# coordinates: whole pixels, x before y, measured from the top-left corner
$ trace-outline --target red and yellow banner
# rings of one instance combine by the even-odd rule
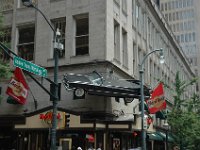
[[[17,67],[16,68],[14,72],[14,74],[9,83],[6,93],[14,99],[20,104],[25,104],[28,94],[28,90],[29,90],[28,84],[27,84],[23,73],[21,69]]]
[[[163,109],[166,109],[166,102],[164,98],[164,92],[163,85],[161,82],[153,91],[150,99],[145,102],[147,103],[150,114],[153,114]]]

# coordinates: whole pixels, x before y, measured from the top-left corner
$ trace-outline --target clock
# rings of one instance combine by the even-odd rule
[[[75,95],[77,98],[82,97],[83,97],[85,93],[84,89],[78,88],[75,90]]]

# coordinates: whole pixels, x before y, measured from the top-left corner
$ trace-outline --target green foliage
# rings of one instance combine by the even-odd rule
[[[5,79],[10,78],[11,74],[10,68],[8,62],[3,62],[3,59],[2,61],[0,57],[0,82],[1,80],[7,78]],[[3,35],[4,37],[4,33],[1,29],[2,29],[3,20],[3,17],[1,13],[1,10],[0,12],[0,39]],[[7,46],[10,47],[10,44],[8,43],[3,43]],[[3,52],[1,48],[0,50],[0,54],[3,54]]]
[[[7,79],[11,77],[11,72],[10,68],[8,64],[4,63],[1,61],[0,62],[0,80],[3,79]]]
[[[0,36],[2,36],[3,32],[1,31],[3,24],[3,17],[0,9]]]
[[[188,88],[190,86],[197,81],[197,77],[187,82],[186,81],[182,81],[179,76],[179,75],[178,71],[175,78],[174,89],[174,106],[172,110],[173,111],[168,114],[168,121],[172,129],[172,131],[176,136],[176,143],[180,145],[181,149],[194,150],[199,150],[200,148],[200,116],[198,112],[200,112],[200,100],[198,95],[194,94],[193,95],[192,97],[188,99],[184,99],[183,95],[186,91]]]

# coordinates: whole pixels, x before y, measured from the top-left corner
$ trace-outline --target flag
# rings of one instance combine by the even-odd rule
[[[166,109],[166,102],[164,98],[164,92],[163,85],[161,82],[153,91],[150,99],[149,99],[145,102],[147,103],[150,114],[153,114],[163,109]]]
[[[27,95],[28,97],[28,92],[29,88],[27,83],[26,82],[24,75],[21,69],[17,67],[16,66],[16,70],[15,68],[14,74],[9,83],[8,87],[6,91],[6,93],[20,104],[24,104],[26,103]]]
[[[90,134],[86,134],[86,140],[87,138],[89,142],[94,142],[94,136]]]

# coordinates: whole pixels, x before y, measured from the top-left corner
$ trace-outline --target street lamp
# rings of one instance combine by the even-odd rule
[[[166,149],[164,150],[168,150],[168,135],[169,125],[166,119],[165,122],[163,125],[163,126],[166,130],[166,137],[165,142],[166,144],[165,145]]]
[[[140,71],[139,69],[140,81],[141,82],[140,85],[141,101],[141,124],[142,140],[142,150],[146,150],[146,131],[145,131],[146,129],[144,127],[144,118],[145,120],[144,115],[144,63],[148,56],[153,53],[159,51],[160,53],[160,63],[164,63],[164,59],[163,50],[161,47],[161,49],[157,49],[152,51],[145,55],[143,59],[139,65],[140,69],[139,67]]]
[[[58,29],[56,31],[54,28],[46,17],[41,10],[36,7],[35,6],[32,2],[32,0],[22,0],[23,5],[27,7],[31,7],[35,9],[41,14],[52,30],[54,34],[53,42],[54,54],[54,87],[54,91],[50,94],[54,95],[54,98],[52,102],[53,104],[53,112],[52,121],[51,138],[51,150],[56,150],[56,137],[57,119],[57,113],[58,95],[58,63],[59,51],[62,50],[63,50],[63,46],[60,42],[59,36],[60,38],[60,33]]]

